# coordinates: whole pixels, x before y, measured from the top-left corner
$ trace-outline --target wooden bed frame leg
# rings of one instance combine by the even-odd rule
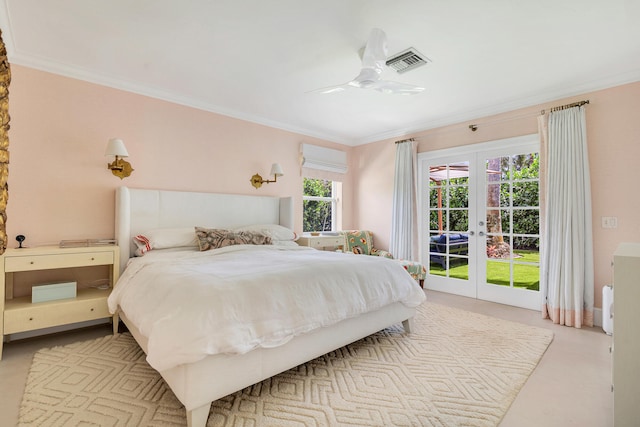
[[[119,315],[120,314],[116,313],[112,316],[112,323],[113,331],[113,335],[118,335],[119,319]]]
[[[413,328],[413,318],[410,318],[403,321],[402,324],[406,333],[411,333],[411,332]]]
[[[210,412],[211,402],[199,407],[192,410],[187,410],[187,427],[206,427],[208,417]]]

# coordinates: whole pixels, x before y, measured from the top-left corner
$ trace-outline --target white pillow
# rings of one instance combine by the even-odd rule
[[[132,238],[137,248],[135,252],[135,256],[141,256],[153,249],[163,249],[181,247],[198,247],[198,242],[194,227],[186,228],[172,228],[152,229]]]
[[[252,225],[240,227],[235,229],[234,231],[241,231],[256,232],[264,234],[271,237],[272,241],[293,241],[297,240],[298,236],[295,232],[283,226],[275,224],[259,224],[255,225]]]

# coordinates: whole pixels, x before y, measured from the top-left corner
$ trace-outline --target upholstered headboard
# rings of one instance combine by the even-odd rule
[[[278,224],[294,230],[293,197],[283,197],[257,196],[160,190],[137,189],[121,187],[116,190],[115,234],[120,250],[120,265],[123,270],[135,248],[131,237],[152,229],[161,228],[194,227],[199,226],[214,228],[232,228],[255,224]]]

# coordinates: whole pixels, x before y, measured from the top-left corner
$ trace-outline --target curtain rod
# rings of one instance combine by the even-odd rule
[[[408,138],[410,139],[398,140],[400,141],[395,141],[395,145],[396,144],[407,142],[414,141],[416,140],[413,138]]]
[[[517,120],[534,116],[537,114],[534,112],[529,113],[511,117],[504,118],[496,120],[483,122],[479,124],[481,125],[485,125],[506,122],[505,121]],[[551,108],[547,110],[541,110],[539,114],[544,115],[546,111],[558,111],[577,106],[582,106],[586,104],[590,104],[589,99],[585,100]],[[415,137],[403,140],[395,141],[395,144],[411,141],[415,141]],[[473,131],[477,130],[479,125],[478,124],[473,124],[468,127]],[[452,129],[442,132],[435,132],[435,134],[449,133],[452,132],[457,131],[457,129]],[[423,131],[431,135],[433,134],[428,131]]]
[[[550,108],[549,111],[552,112],[559,111],[570,108],[578,106],[582,106],[586,104],[589,104],[591,102],[588,100],[584,100],[582,101],[576,102],[569,104]],[[541,110],[541,115],[545,114],[546,110],[542,109],[544,110]]]

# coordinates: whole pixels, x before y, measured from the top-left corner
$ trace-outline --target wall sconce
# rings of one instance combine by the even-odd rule
[[[274,180],[265,180],[257,173],[251,177],[250,181],[253,186],[257,189],[261,187],[263,183],[277,182],[277,176],[283,176],[283,172],[282,167],[277,163],[272,164],[272,165],[270,174],[274,176]]]
[[[118,138],[111,138],[108,142],[105,154],[107,156],[115,156],[115,159],[112,163],[108,164],[108,169],[112,170],[112,174],[122,179],[131,175],[133,169],[130,163],[122,158],[129,156],[125,146],[123,140]]]

